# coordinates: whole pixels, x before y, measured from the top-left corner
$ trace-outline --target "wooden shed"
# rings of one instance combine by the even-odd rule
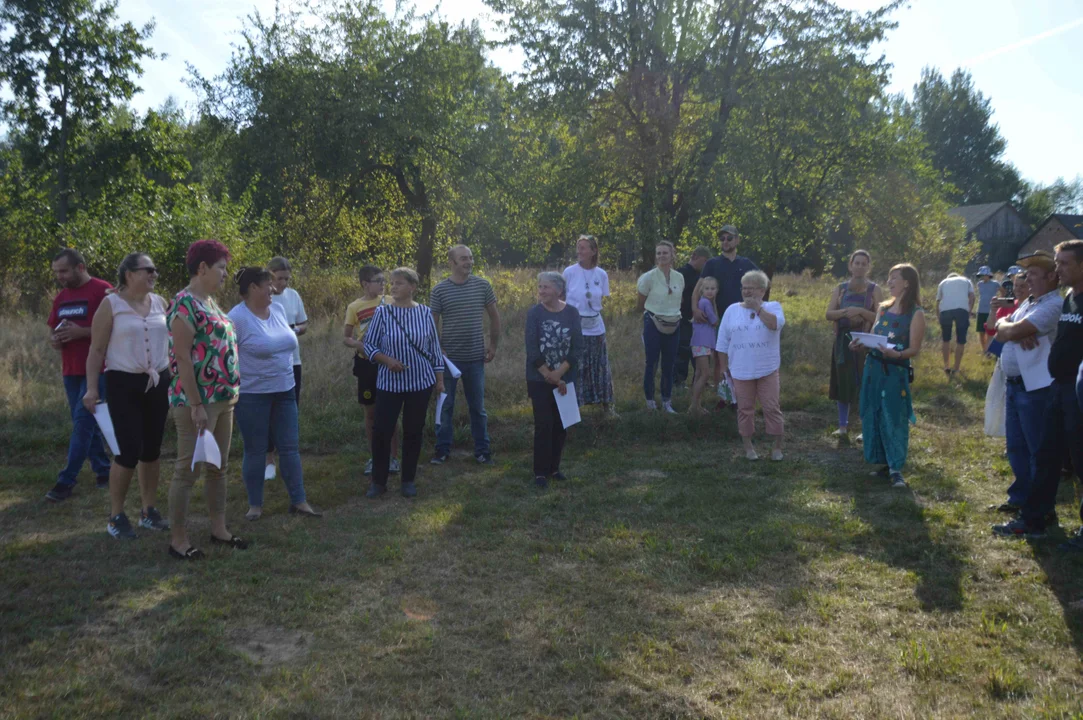
[[[1010,266],[1018,256],[1019,250],[1026,242],[1030,233],[1029,227],[1020,214],[1010,203],[1004,202],[958,207],[949,210],[949,215],[959,217],[965,224],[967,241],[981,242],[982,250],[967,266],[967,274],[973,273],[981,265],[990,265],[995,270],[1003,270]]]
[[[1033,233],[1020,250],[1020,255],[1029,254],[1039,250],[1045,250],[1051,252],[1056,245],[1062,242],[1075,239],[1083,239],[1083,215],[1053,214]]]

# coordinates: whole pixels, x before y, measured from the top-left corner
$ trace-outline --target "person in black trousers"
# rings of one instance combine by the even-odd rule
[[[392,302],[377,307],[364,338],[364,350],[371,362],[379,363],[373,434],[373,470],[371,484],[366,497],[377,498],[385,492],[390,468],[391,444],[398,417],[402,414],[402,435],[401,494],[407,498],[416,496],[415,475],[420,454],[428,404],[434,390],[438,395],[444,391],[444,358],[431,308],[413,301],[420,278],[411,268],[398,268],[390,273]]]
[[[680,336],[678,347],[674,379],[674,386],[683,386],[688,379],[689,368],[692,363],[691,342],[693,327],[692,294],[700,278],[703,267],[710,258],[710,250],[704,246],[699,246],[693,252],[688,263],[678,269],[685,281],[681,304],[681,321],[679,330]]]
[[[554,390],[562,395],[569,393],[567,385],[575,381],[583,344],[580,316],[578,310],[560,299],[566,289],[563,276],[555,272],[543,272],[538,275],[538,303],[527,312],[525,335],[527,391],[532,403],[534,423],[533,469],[536,487],[547,488],[549,478],[562,481],[566,478],[560,471],[560,465],[567,432],[560,417]]]

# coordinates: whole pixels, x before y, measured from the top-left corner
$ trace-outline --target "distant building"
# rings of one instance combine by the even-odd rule
[[[982,245],[982,251],[967,265],[967,275],[972,274],[980,265],[990,265],[995,270],[1003,270],[1010,266],[1018,256],[1019,250],[1027,241],[1030,231],[1028,225],[1020,214],[1010,203],[1004,202],[958,207],[949,210],[948,214],[959,218],[965,223],[967,242],[976,241]]]
[[[1083,215],[1053,214],[1032,234],[1020,250],[1020,255],[1029,254],[1039,250],[1044,250],[1052,252],[1054,247],[1062,242],[1074,239],[1083,239]]]

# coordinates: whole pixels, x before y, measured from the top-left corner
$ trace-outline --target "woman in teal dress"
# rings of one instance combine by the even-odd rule
[[[833,434],[842,442],[848,441],[850,411],[859,401],[865,357],[864,349],[852,350],[848,347],[851,340],[850,332],[868,332],[875,318],[877,308],[883,300],[881,289],[867,278],[871,267],[871,256],[867,251],[858,249],[852,253],[848,265],[851,275],[851,279],[837,286],[833,293],[826,312],[826,319],[834,323],[836,333],[832,353],[829,392],[829,398],[836,401],[838,412],[838,430]]]
[[[925,316],[920,304],[920,285],[918,273],[912,265],[900,264],[890,269],[887,286],[892,297],[880,305],[872,330],[874,334],[888,337],[888,347],[870,351],[864,369],[860,398],[865,462],[887,466],[879,472],[890,477],[893,487],[907,487],[901,471],[906,462],[909,440],[909,424],[916,422],[913,412],[910,382],[911,360],[919,354],[925,333]],[[856,349],[856,341],[850,347]]]

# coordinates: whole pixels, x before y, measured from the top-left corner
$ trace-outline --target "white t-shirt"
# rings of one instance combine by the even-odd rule
[[[276,303],[282,306],[288,323],[291,327],[308,321],[302,300],[299,295],[294,289],[287,287],[282,294],[272,294],[272,302]],[[299,344],[293,355],[293,365],[300,365],[301,363]]]
[[[968,278],[961,276],[947,277],[939,284],[937,294],[940,312],[960,309],[969,310],[969,296],[975,293],[972,282]]]
[[[563,273],[566,285],[566,302],[578,310],[581,318],[582,332],[583,336],[600,336],[606,332],[601,314],[603,298],[611,295],[607,273],[599,267],[585,269],[577,263],[566,268]],[[586,296],[589,291],[590,297]]]
[[[769,330],[760,318],[739,303],[732,304],[726,310],[721,320],[715,350],[727,354],[730,375],[736,380],[753,380],[769,375],[780,368],[780,332],[785,323],[785,319],[781,304],[773,301],[763,303],[763,309],[777,317],[777,330]]]

